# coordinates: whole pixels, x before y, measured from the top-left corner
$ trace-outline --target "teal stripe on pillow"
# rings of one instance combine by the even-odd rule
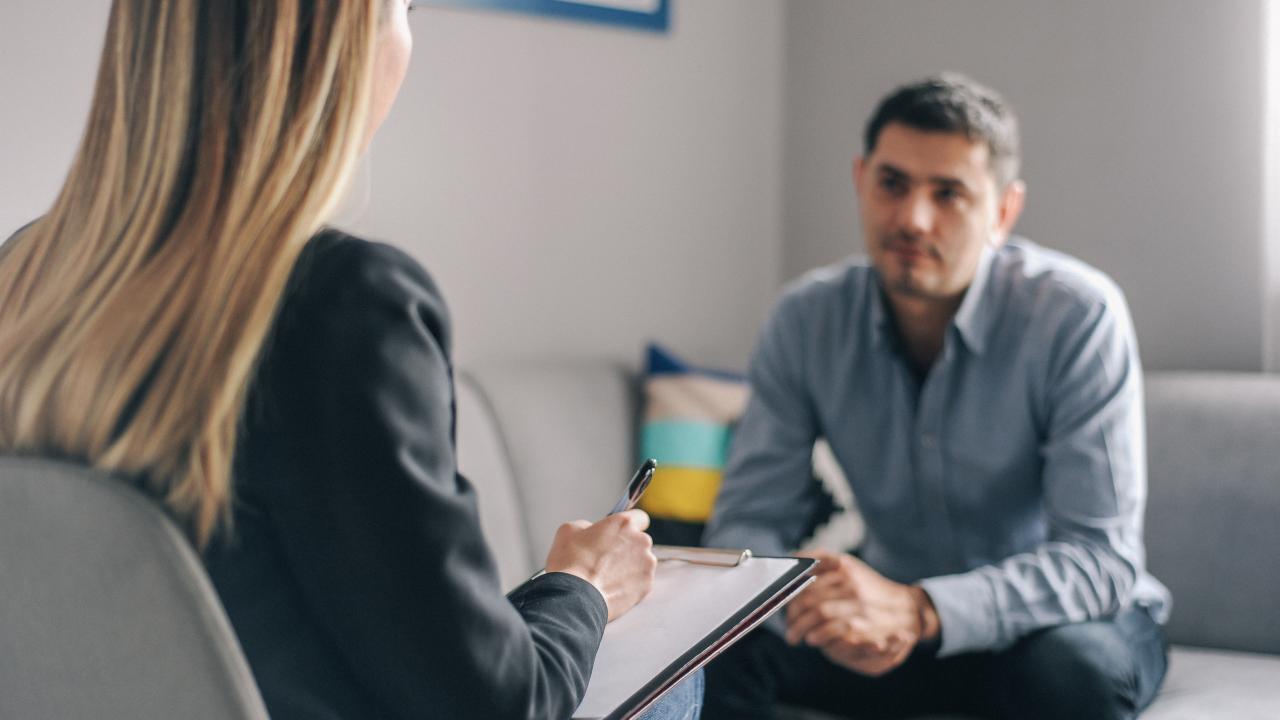
[[[647,422],[643,428],[641,442],[641,456],[656,458],[660,464],[678,467],[720,469],[724,466],[731,434],[729,426],[715,422],[667,420]]]

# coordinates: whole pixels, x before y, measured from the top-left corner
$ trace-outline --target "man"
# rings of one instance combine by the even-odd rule
[[[1146,572],[1141,532],[1146,490],[1141,368],[1129,314],[1121,292],[1107,277],[1078,261],[1009,236],[1023,206],[1016,120],[999,96],[961,76],[943,75],[901,88],[883,100],[865,128],[865,151],[853,167],[869,261],[853,260],[813,272],[788,288],[768,319],[750,363],[751,400],[738,429],[705,543],[781,555],[800,544],[816,497],[808,478],[812,442],[825,437],[842,466],[865,520],[865,539],[855,555],[819,552],[818,578],[787,608],[785,636],[769,627],[754,633],[710,667],[705,717],[773,717],[777,700],[856,717],[895,717],[927,712],[960,712],[1010,718],[1132,718],[1152,700],[1166,669],[1166,646],[1160,626],[1168,614],[1168,592]]]

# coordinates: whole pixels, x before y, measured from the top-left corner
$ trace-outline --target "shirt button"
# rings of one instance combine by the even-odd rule
[[[930,433],[926,433],[921,436],[921,443],[924,448],[929,449],[935,449],[938,444],[936,435]]]

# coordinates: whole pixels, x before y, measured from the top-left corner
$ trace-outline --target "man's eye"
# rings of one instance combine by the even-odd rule
[[[959,193],[955,190],[950,188],[939,189],[935,194],[937,201],[944,204],[950,204],[958,201],[961,197]]]
[[[897,195],[904,193],[906,190],[906,185],[901,179],[890,177],[882,177],[879,184],[881,189],[890,194]]]

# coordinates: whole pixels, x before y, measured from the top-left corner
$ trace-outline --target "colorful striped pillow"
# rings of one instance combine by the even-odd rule
[[[745,409],[749,387],[745,377],[739,374],[690,366],[662,347],[650,343],[647,352],[647,370],[644,382],[644,413],[639,446],[641,457],[654,457],[658,462],[658,469],[640,504],[654,519],[651,531],[656,541],[677,544],[697,544],[703,525],[709,517],[719,488],[734,425]]]

